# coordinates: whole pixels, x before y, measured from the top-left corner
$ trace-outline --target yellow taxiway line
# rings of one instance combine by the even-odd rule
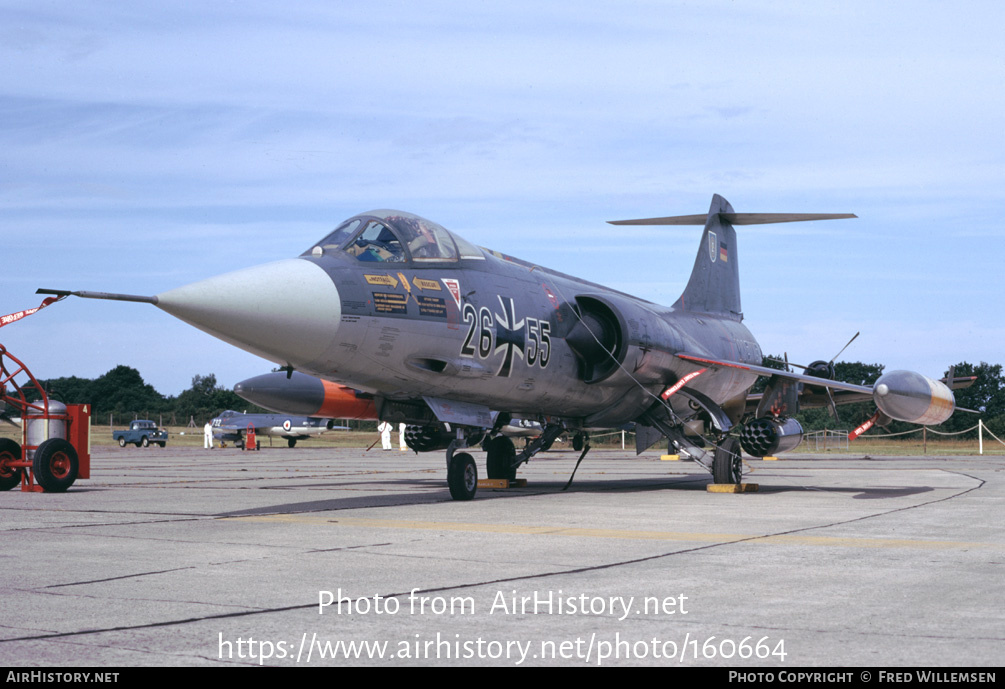
[[[369,528],[484,533],[531,536],[559,536],[570,537],[712,543],[730,543],[743,541],[754,544],[865,548],[911,548],[932,550],[986,548],[1004,548],[1003,544],[938,540],[824,536],[796,534],[770,535],[612,529],[530,525],[451,522],[347,517],[324,517],[306,514],[281,514],[223,518],[230,521],[248,521],[260,523],[324,525],[347,528]]]

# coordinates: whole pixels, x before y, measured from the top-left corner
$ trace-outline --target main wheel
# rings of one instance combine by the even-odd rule
[[[0,491],[10,490],[20,484],[22,473],[22,468],[10,466],[11,462],[19,461],[21,458],[21,446],[13,440],[8,438],[0,438]]]
[[[467,453],[454,454],[448,470],[448,484],[451,496],[455,500],[469,500],[473,499],[477,490],[477,469],[473,458]]]
[[[742,476],[742,469],[741,448],[739,440],[735,438],[726,438],[716,449],[713,461],[713,481],[717,484],[740,484]]]
[[[78,456],[76,451],[69,442],[61,438],[51,438],[38,445],[33,461],[33,472],[36,483],[48,492],[64,492],[74,483],[78,474]]]
[[[486,449],[487,455],[486,465],[488,478],[514,480],[516,473],[516,468],[512,465],[516,454],[514,444],[510,438],[503,436],[499,436],[488,441]]]
[[[297,439],[293,438],[289,438],[288,441],[288,447],[290,448],[294,448],[297,442]]]

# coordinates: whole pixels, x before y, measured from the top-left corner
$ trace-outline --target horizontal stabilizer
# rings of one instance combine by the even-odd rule
[[[720,219],[734,225],[751,225],[834,219],[843,219],[858,218],[855,214],[846,213],[836,214],[812,213],[736,213],[725,212],[717,214]],[[708,214],[695,215],[675,216],[657,218],[609,221],[611,225],[705,225],[708,219]]]

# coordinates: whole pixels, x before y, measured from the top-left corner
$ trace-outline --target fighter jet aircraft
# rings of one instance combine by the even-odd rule
[[[738,213],[717,194],[707,214],[626,221],[617,224],[704,225],[689,282],[673,306],[662,306],[472,244],[434,222],[401,211],[377,210],[350,218],[298,257],[230,273],[151,296],[39,290],[43,293],[147,302],[221,339],[276,363],[372,395],[377,418],[424,428],[428,449],[446,449],[448,487],[453,498],[467,501],[477,493],[477,468],[470,453],[459,451],[486,441],[488,476],[506,478],[564,433],[574,433],[587,453],[589,431],[635,423],[638,453],[664,437],[711,472],[717,484],[741,481],[741,447],[756,457],[796,447],[803,431],[792,415],[804,404],[873,400],[878,408],[873,420],[938,424],[953,414],[955,402],[949,385],[910,371],[885,373],[873,387],[834,381],[826,364],[798,373],[762,367],[762,350],[744,323],[740,298],[736,225],[856,217],[850,214],[784,214]],[[512,417],[538,420],[544,426],[540,436],[519,452],[500,430]],[[769,378],[766,392],[754,398],[747,393],[760,375]]]
[[[333,419],[291,416],[276,414],[250,414],[228,410],[211,420],[214,438],[227,442],[233,442],[242,448],[249,428],[253,428],[256,436],[268,436],[285,438],[290,448],[294,447],[297,441],[319,436],[329,430],[348,429],[344,426],[336,426]]]

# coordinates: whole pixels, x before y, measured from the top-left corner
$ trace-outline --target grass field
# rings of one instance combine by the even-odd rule
[[[803,443],[795,452],[821,454],[844,454],[886,456],[895,455],[922,456],[926,454],[935,456],[978,455],[978,439],[959,440],[929,437],[926,448],[919,433],[905,437],[895,438],[871,438],[866,436],[844,446],[826,450]],[[330,431],[317,438],[299,441],[298,446],[307,447],[367,448],[375,443],[379,448],[379,436],[376,432],[346,431]],[[169,427],[169,446],[199,447],[203,445],[202,428]],[[91,439],[92,447],[114,446],[110,428],[106,425],[92,426]],[[593,447],[608,449],[621,448],[621,434],[617,432],[595,437],[592,442]],[[1005,455],[1005,446],[985,434],[984,443],[984,455]],[[0,424],[0,437],[8,437],[20,442],[20,429],[8,424]],[[260,437],[261,446],[286,447],[286,441],[281,438]],[[625,433],[626,452],[634,452],[634,434]],[[392,436],[392,443],[395,448],[399,445],[396,431]],[[571,447],[571,443],[558,441],[557,448]],[[658,451],[661,445],[657,444],[651,452]]]

